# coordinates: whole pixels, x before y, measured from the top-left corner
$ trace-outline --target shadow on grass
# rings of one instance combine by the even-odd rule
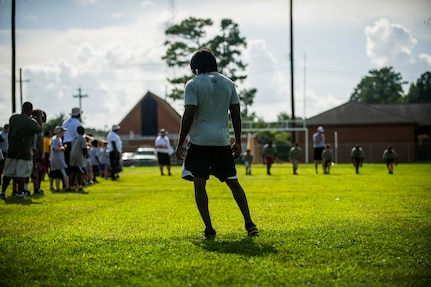
[[[89,191],[85,190],[78,191],[73,190],[69,191],[62,190],[60,191],[51,191],[52,194],[81,194],[85,195],[89,194]]]
[[[41,204],[40,202],[36,202],[32,200],[33,199],[28,197],[26,198],[20,198],[8,197],[6,198],[2,198],[3,201],[7,204],[13,204],[28,205],[37,204]]]
[[[249,237],[239,240],[232,240],[234,241],[226,240],[221,241],[215,240],[208,240],[192,242],[196,245],[208,251],[215,252],[224,253],[245,255],[250,256],[262,256],[271,253],[277,253],[277,251],[272,245],[264,243],[256,243],[254,237]]]

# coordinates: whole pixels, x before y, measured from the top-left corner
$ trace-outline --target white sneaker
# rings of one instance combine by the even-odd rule
[[[14,197],[19,198],[25,198],[25,197],[24,193],[18,193],[14,195],[16,196]]]

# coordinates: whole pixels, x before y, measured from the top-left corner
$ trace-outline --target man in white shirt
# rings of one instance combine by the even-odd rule
[[[70,152],[72,144],[72,140],[77,136],[78,136],[77,129],[78,127],[83,125],[80,123],[82,111],[81,113],[81,109],[76,107],[71,109],[70,117],[63,122],[62,127],[65,131],[64,132],[63,143],[68,147],[64,150],[65,160],[67,165],[69,166],[70,160]]]
[[[111,178],[112,180],[116,180],[118,178],[117,174],[122,170],[121,165],[120,158],[121,160],[122,146],[122,141],[120,137],[117,132],[121,129],[119,125],[113,125],[111,131],[107,134],[108,149],[110,161],[111,169]]]
[[[173,152],[173,150],[171,146],[170,147],[170,142],[165,129],[161,129],[158,137],[156,138],[155,143],[155,147],[157,151],[158,163],[159,163],[160,171],[161,175],[164,175],[163,168],[165,166],[167,167],[168,175],[171,176],[171,165],[170,156]]]

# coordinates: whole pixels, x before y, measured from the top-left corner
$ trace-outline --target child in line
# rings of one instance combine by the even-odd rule
[[[84,136],[85,131],[83,127],[79,126],[77,130],[78,135],[72,140],[71,146],[70,159],[71,181],[71,185],[77,186],[78,191],[84,191],[82,186],[83,184],[83,177],[84,169],[87,164],[87,146],[86,139]]]
[[[54,136],[52,137],[51,144],[50,160],[51,164],[50,185],[50,190],[60,192],[60,181],[62,178],[64,185],[65,191],[70,191],[69,182],[69,178],[66,172],[67,165],[65,161],[65,157],[64,150],[67,148],[66,145],[63,145],[62,138],[66,129],[60,126],[56,126],[54,130]],[[56,189],[53,188],[53,181],[55,181]]]

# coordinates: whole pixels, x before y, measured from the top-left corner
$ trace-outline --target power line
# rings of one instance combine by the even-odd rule
[[[74,95],[72,96],[76,98],[77,96],[79,99],[79,106],[81,113],[82,111],[82,98],[84,97],[88,97],[88,96],[86,93],[85,95],[81,94],[81,89],[79,86],[78,91],[79,92],[78,95]]]

